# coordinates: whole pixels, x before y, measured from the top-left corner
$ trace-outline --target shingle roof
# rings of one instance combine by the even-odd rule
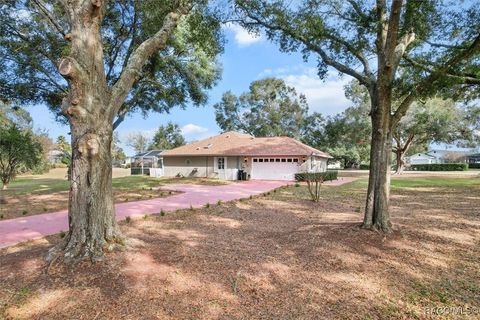
[[[162,156],[215,156],[219,155],[230,156],[309,156],[314,155],[326,158],[332,158],[328,154],[311,147],[289,137],[254,137],[250,135],[231,131],[173,149],[162,152]]]

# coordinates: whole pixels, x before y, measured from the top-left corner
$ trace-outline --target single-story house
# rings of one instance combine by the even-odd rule
[[[437,158],[427,153],[419,153],[405,158],[407,163],[412,165],[421,164],[430,164],[437,163]]]
[[[236,180],[240,177],[239,171],[243,172],[247,179],[278,180],[294,180],[295,173],[304,172],[322,172],[327,170],[327,160],[332,156],[302,143],[290,137],[257,137],[237,132],[231,131],[225,133],[162,152],[164,172],[164,176],[205,177],[229,180]]]
[[[406,163],[411,165],[420,164],[430,164],[453,163],[459,163],[466,162],[467,157],[469,153],[464,151],[442,150],[431,150],[425,153],[419,153],[406,157]]]

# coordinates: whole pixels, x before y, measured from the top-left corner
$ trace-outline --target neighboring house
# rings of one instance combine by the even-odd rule
[[[431,150],[427,152],[415,154],[406,158],[406,163],[411,165],[420,164],[429,164],[452,163],[459,163],[466,162],[469,153],[464,151],[440,150]]]
[[[159,176],[163,175],[163,160],[161,154],[163,150],[151,150],[146,152],[140,153],[131,158],[131,175],[140,174],[145,174],[155,176]],[[158,169],[156,170],[150,170],[152,169]]]
[[[47,157],[49,165],[50,164],[61,164],[64,157],[65,156],[63,151],[54,149],[54,150],[49,151]]]
[[[468,163],[480,163],[480,153],[474,153],[476,154],[471,154],[467,156]]]
[[[323,152],[306,145],[292,138],[286,137],[254,137],[250,135],[231,131],[167,151],[162,152],[165,176],[206,177],[230,180],[238,180],[240,171],[244,171],[246,177],[252,179],[277,180],[294,180],[295,173],[302,172],[322,172],[327,170],[327,160],[332,157]]]
[[[406,158],[406,163],[411,164],[409,165],[424,164],[428,164],[437,163],[437,158],[427,153],[420,153],[407,157]]]
[[[327,165],[327,169],[342,169],[342,165],[341,161],[332,161],[334,162],[329,161]]]

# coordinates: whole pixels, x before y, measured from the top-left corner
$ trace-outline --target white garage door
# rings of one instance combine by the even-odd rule
[[[251,179],[262,180],[295,180],[294,175],[298,172],[300,167],[299,158],[254,158],[252,164]]]

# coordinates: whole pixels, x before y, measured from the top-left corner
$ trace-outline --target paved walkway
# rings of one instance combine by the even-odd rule
[[[196,208],[206,205],[207,203],[214,204],[220,200],[225,202],[263,193],[287,184],[293,182],[283,181],[257,181],[252,180],[242,182],[216,186],[186,184],[166,185],[162,189],[181,191],[182,193],[163,198],[157,198],[149,200],[121,203],[115,205],[117,220],[122,220],[129,216],[133,218],[137,217],[141,217],[147,214],[156,214],[163,210],[166,212],[193,207]],[[68,212],[66,210],[56,212],[0,221],[0,248],[11,246],[24,241],[37,239],[63,231],[68,230]]]

